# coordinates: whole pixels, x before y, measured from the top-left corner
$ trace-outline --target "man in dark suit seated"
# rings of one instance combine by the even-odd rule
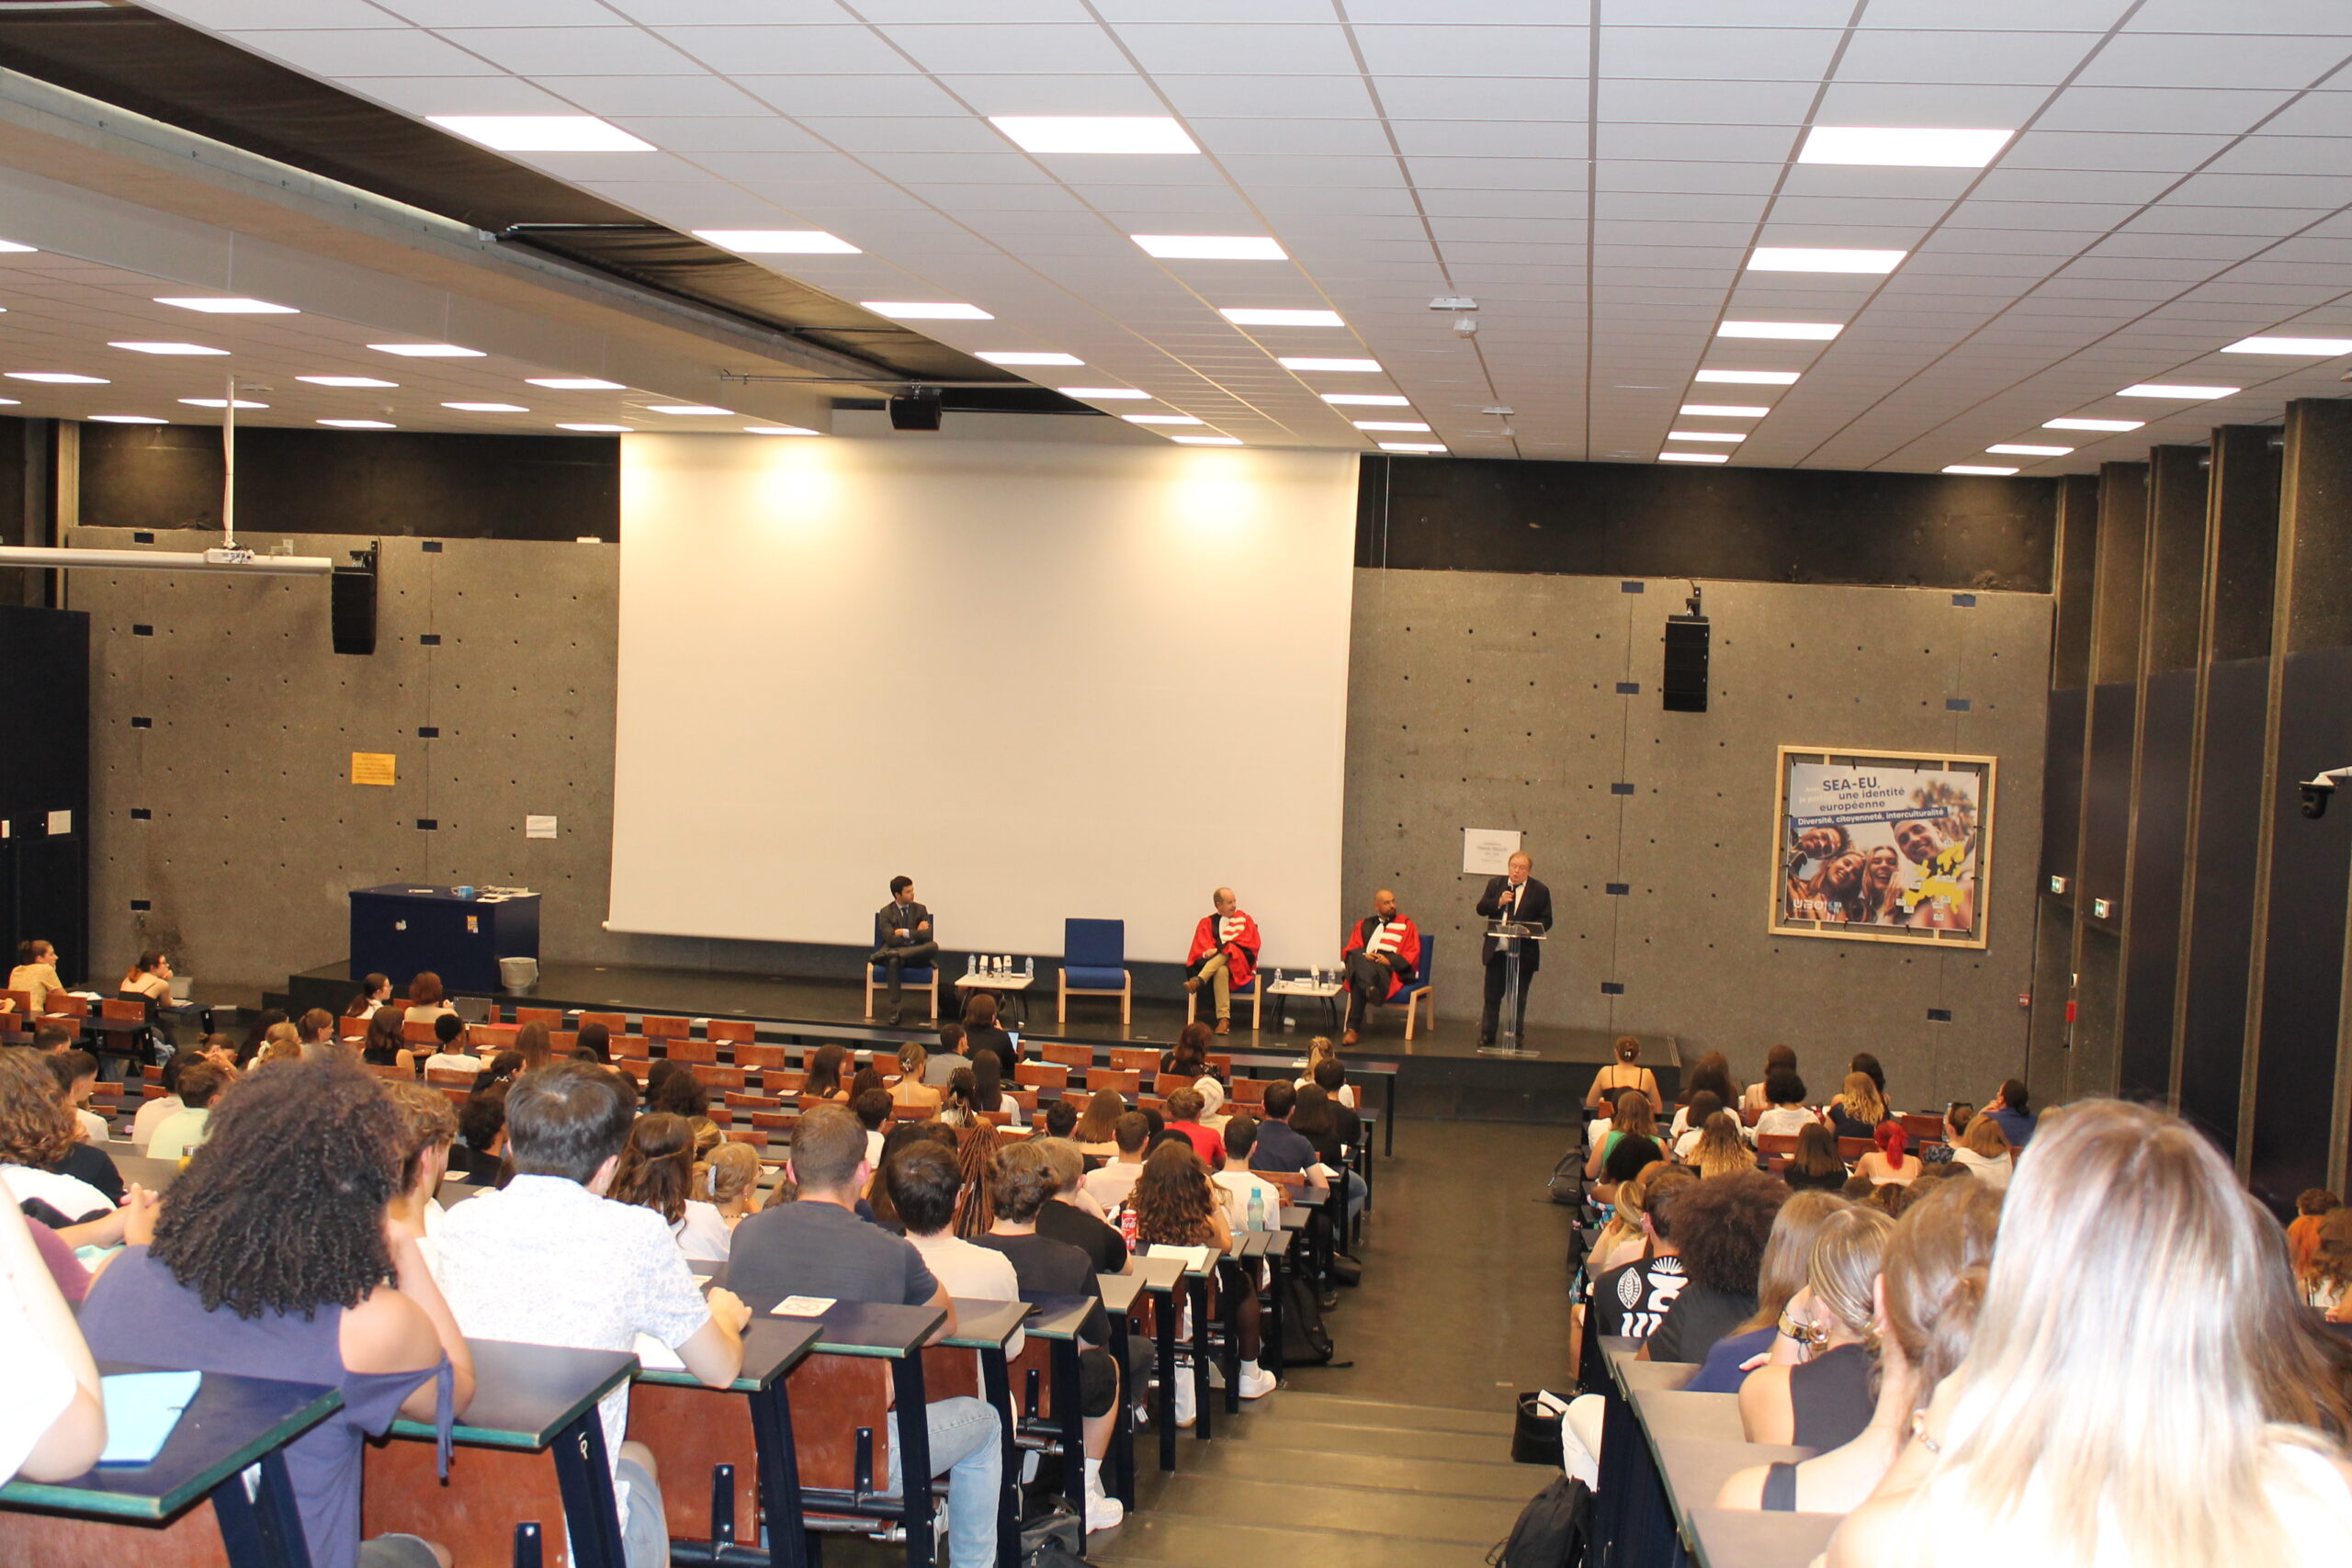
[[[1522,851],[1510,856],[1507,874],[1492,878],[1475,908],[1492,924],[1481,945],[1486,972],[1485,1000],[1478,1037],[1481,1047],[1495,1043],[1499,1011],[1506,986],[1505,940],[1493,933],[1502,924],[1518,924],[1548,931],[1553,920],[1551,897],[1545,885],[1531,877],[1532,858]],[[1523,1035],[1526,997],[1542,958],[1543,942],[1523,938],[1517,940],[1521,953],[1515,1015]]]
[[[900,874],[890,879],[890,899],[875,917],[876,948],[867,962],[888,969],[888,1025],[900,1022],[902,971],[909,967],[922,968],[934,964],[938,952],[930,911],[915,900],[912,879]]]

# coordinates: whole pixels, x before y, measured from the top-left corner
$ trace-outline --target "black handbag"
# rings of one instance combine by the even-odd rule
[[[1541,1406],[1539,1394],[1529,1393],[1517,1395],[1515,1423],[1510,1455],[1514,1462],[1548,1465],[1557,1468],[1563,1465],[1562,1416],[1547,1414]]]

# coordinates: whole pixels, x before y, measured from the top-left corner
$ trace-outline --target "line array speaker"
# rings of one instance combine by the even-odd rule
[[[376,649],[379,547],[372,545],[368,550],[352,552],[354,565],[335,567],[331,579],[331,633],[335,654],[372,655]]]
[[[1711,624],[1703,615],[1669,616],[1666,627],[1663,675],[1661,686],[1664,711],[1702,713],[1708,711]]]

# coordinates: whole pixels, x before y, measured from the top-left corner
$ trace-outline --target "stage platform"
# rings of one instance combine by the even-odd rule
[[[1403,1117],[1572,1122],[1596,1068],[1609,1061],[1615,1032],[1538,1026],[1529,1029],[1525,1056],[1480,1055],[1474,1021],[1444,1019],[1406,1042],[1401,1009],[1384,1009],[1377,1024],[1347,1056],[1397,1065],[1396,1113]],[[936,1038],[919,995],[910,993],[907,1025],[892,1028],[863,1019],[864,990],[857,983],[676,968],[543,963],[538,984],[529,993],[500,993],[489,998],[501,1004],[741,1019],[864,1047]],[[1052,982],[1042,974],[1023,1038],[1100,1045],[1168,1044],[1185,1021],[1182,1004],[1137,998],[1131,1029],[1122,1030],[1115,1000],[1073,999],[1069,1025],[1055,1024]],[[1314,1034],[1337,1032],[1319,1005],[1294,1006],[1288,1029],[1279,1027],[1270,1004],[1263,1032],[1251,1033],[1247,1004],[1237,1005],[1234,1032],[1216,1042],[1219,1051],[1303,1054]],[[356,987],[346,962],[290,976],[285,994],[266,996],[263,1003],[296,1013],[315,1006],[340,1014]],[[1670,1098],[1679,1078],[1672,1040],[1643,1034],[1644,1057]],[[952,1017],[953,994],[942,994],[943,1013]]]

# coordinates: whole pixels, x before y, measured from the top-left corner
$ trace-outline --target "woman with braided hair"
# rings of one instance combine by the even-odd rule
[[[362,1065],[343,1055],[279,1064],[240,1083],[213,1114],[208,1137],[158,1205],[133,1202],[127,1245],[93,1283],[79,1321],[96,1358],[334,1386],[344,1405],[284,1450],[312,1564],[327,1568],[435,1568],[431,1547],[411,1536],[359,1540],[362,1439],[384,1432],[397,1415],[447,1425],[472,1395],[471,1356],[411,1235],[387,1219],[401,1185],[401,1114]]]

